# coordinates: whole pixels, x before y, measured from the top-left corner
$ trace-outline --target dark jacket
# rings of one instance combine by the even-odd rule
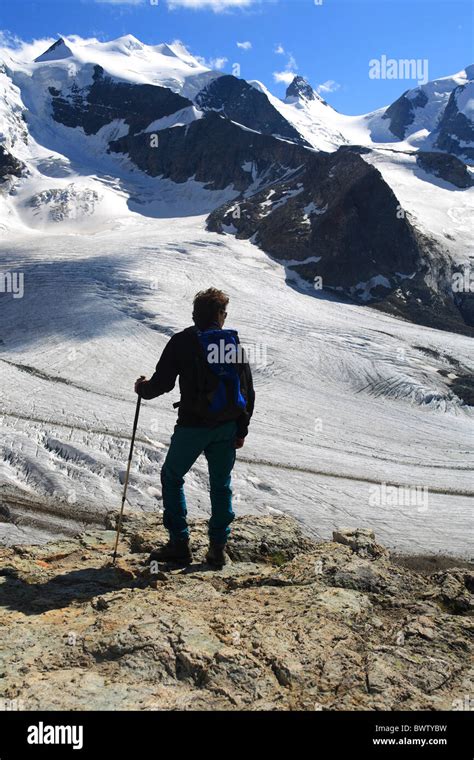
[[[207,427],[216,425],[205,420],[197,415],[194,409],[198,388],[196,364],[197,352],[201,350],[196,334],[196,327],[190,327],[174,335],[166,345],[156,367],[155,372],[149,381],[145,381],[139,385],[139,395],[145,399],[152,399],[174,389],[178,375],[181,396],[177,422],[178,426],[193,427]],[[247,435],[249,423],[254,409],[255,395],[250,367],[247,360],[239,368],[241,387],[247,399],[247,410],[236,415],[237,428],[237,437],[243,438]]]

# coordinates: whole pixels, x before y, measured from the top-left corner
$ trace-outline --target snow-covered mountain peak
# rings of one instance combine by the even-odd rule
[[[62,37],[61,37],[42,54],[35,59],[35,63],[40,63],[60,60],[74,56],[73,52]]]
[[[157,53],[173,58],[179,58],[183,59],[185,58],[192,59],[196,63],[198,62],[194,59],[182,44],[180,48],[177,43],[176,45],[173,44],[161,43],[161,44],[154,46],[153,48]]]
[[[133,35],[127,34],[117,39],[115,42],[119,44],[120,43],[128,50],[141,50],[145,48],[144,44]]]
[[[365,300],[371,288],[394,288],[400,272],[412,274],[420,252],[409,238],[404,249],[412,258],[387,259],[387,242],[401,235],[393,226],[399,216],[387,212],[396,197],[421,232],[440,242],[458,262],[466,244],[452,234],[446,235],[455,191],[465,193],[458,200],[462,215],[472,183],[470,172],[463,162],[474,162],[473,65],[453,75],[406,90],[391,106],[363,116],[347,116],[333,109],[301,75],[293,78],[284,99],[274,96],[262,83],[211,70],[178,41],[147,46],[131,34],[107,42],[70,35],[0,51],[6,62],[0,73],[0,183],[4,176],[0,215],[7,229],[57,227],[99,229],[131,214],[163,214],[183,202],[183,187],[190,182],[191,190],[184,200],[192,213],[210,212],[242,192],[249,198],[266,192],[268,183],[280,183],[278,188],[249,202],[249,213],[257,218],[255,234],[260,235],[259,221],[265,219],[266,238],[257,244],[291,249],[300,244],[304,278],[312,279],[322,246],[315,248],[319,223],[326,239],[339,233],[342,222],[333,227],[330,218],[348,219],[346,206],[340,213],[333,187],[348,187],[360,173],[384,202],[371,219],[386,214],[386,237],[365,263],[354,254],[354,245],[336,240],[335,249],[343,255],[350,248],[351,267],[336,261],[337,272],[325,268],[326,282]],[[287,214],[287,236],[282,243],[280,232],[273,234],[268,209],[270,198],[273,211]],[[320,182],[310,173],[289,180],[286,175],[312,164]],[[224,215],[214,223],[238,232],[238,225]],[[380,175],[371,175],[365,163],[376,167]],[[164,186],[172,202],[161,202]],[[370,194],[363,201],[372,204]]]
[[[299,100],[313,101],[317,99],[322,100],[316,93],[310,84],[301,76],[296,76],[286,90],[286,96],[285,101],[288,103],[293,103]]]
[[[378,119],[379,112],[375,112],[376,119],[373,125],[375,140],[389,141],[390,135],[404,141],[424,129],[429,133],[433,133],[440,124],[453,91],[464,86],[473,78],[474,66],[470,65],[464,69],[452,75],[435,79],[406,91],[386,109],[381,118],[389,123],[385,131]]]
[[[341,129],[345,117],[341,117],[331,106],[327,104],[304,78],[296,75],[286,92],[286,98],[282,100],[273,95],[259,83],[251,83],[265,94],[271,103],[289,123],[295,127],[308,143],[317,150],[330,151],[336,150],[340,146],[346,144],[347,140]]]
[[[76,35],[61,36],[54,42],[50,39],[44,41],[44,50],[36,42],[36,58],[30,55],[28,45],[17,50],[3,49],[5,60],[14,81],[20,77],[30,79],[36,91],[35,83],[41,82],[41,90],[48,78],[51,85],[60,90],[60,83],[67,84],[73,76],[80,87],[90,83],[95,67],[100,66],[106,74],[116,80],[136,84],[147,84],[165,87],[188,98],[192,98],[212,80],[222,75],[221,71],[213,71],[199,59],[195,58],[179,40],[155,45],[146,45],[129,33],[113,40],[103,42],[95,38],[82,38]]]
[[[466,78],[469,80],[474,80],[474,64],[469,64],[471,65],[466,66],[465,70]]]
[[[163,43],[156,45],[146,45],[132,35],[127,35],[105,42],[93,38],[86,39],[74,35],[61,37],[31,62],[21,61],[23,69],[27,68],[34,72],[38,66],[54,64],[68,68],[72,62],[79,68],[85,64],[93,64],[101,66],[106,73],[118,79],[142,84],[144,83],[167,86],[176,91],[180,90],[188,76],[194,77],[199,74],[217,76],[220,72],[213,72],[200,61],[193,57],[183,44],[178,41],[171,43]]]

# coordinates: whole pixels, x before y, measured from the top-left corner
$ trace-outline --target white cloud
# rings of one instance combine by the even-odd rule
[[[211,59],[210,62],[210,67],[213,69],[218,70],[222,70],[225,66],[225,65],[228,61],[229,60],[225,57],[216,57],[218,58]]]
[[[20,47],[24,42],[17,36],[7,30],[0,30],[0,47],[16,48]]]
[[[252,49],[252,44],[250,41],[246,41],[244,42],[238,42],[236,43],[238,48],[239,48],[246,51]]]
[[[292,53],[286,52],[282,45],[278,45],[274,52],[278,54],[282,54],[287,56],[287,62],[284,71],[277,71],[273,72],[274,82],[279,83],[290,84],[296,75],[298,69],[298,65]]]
[[[196,60],[202,65],[208,68],[215,70],[222,70],[225,66],[228,61],[227,57],[220,57],[212,58],[208,60],[201,56],[195,56]]]
[[[294,72],[288,71],[282,71],[273,73],[274,81],[277,83],[283,83],[289,85],[293,80],[296,75]]]
[[[328,80],[317,87],[317,93],[329,93],[337,91],[341,85],[333,80]]]
[[[169,9],[173,10],[181,8],[196,10],[204,9],[207,10],[211,10],[217,13],[231,9],[243,8],[247,8],[259,1],[260,0],[167,0]]]
[[[0,59],[7,57],[13,53],[16,59],[26,63],[31,63],[37,57],[46,51],[53,43],[57,41],[58,37],[43,38],[34,40],[30,43],[26,42],[15,35],[6,30],[0,31]]]

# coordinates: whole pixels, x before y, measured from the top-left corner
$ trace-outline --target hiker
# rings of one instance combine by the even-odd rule
[[[187,511],[183,485],[185,476],[203,451],[208,464],[212,513],[209,523],[209,548],[205,559],[212,566],[221,567],[226,563],[225,548],[234,514],[232,507],[231,473],[236,459],[236,450],[243,446],[253,411],[255,398],[251,370],[235,330],[224,329],[229,297],[214,287],[196,294],[193,303],[193,317],[194,325],[174,335],[165,347],[151,380],[142,376],[135,382],[135,392],[145,399],[151,399],[173,390],[178,375],[181,397],[178,406],[178,417],[167,455],[161,471],[162,494],[164,511],[163,522],[170,535],[168,544],[150,554],[150,560],[174,562],[188,566],[193,560],[186,517]]]

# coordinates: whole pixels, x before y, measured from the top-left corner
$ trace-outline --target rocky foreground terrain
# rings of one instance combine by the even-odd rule
[[[0,550],[0,698],[15,701],[22,709],[263,710],[441,710],[468,709],[474,690],[472,651],[474,574],[472,564],[441,558],[391,557],[368,530],[342,530],[334,534],[332,542],[315,543],[304,537],[297,523],[286,517],[243,517],[236,520],[229,550],[231,561],[221,571],[212,571],[203,561],[206,544],[206,523],[197,520],[192,524],[196,563],[186,569],[146,565],[148,552],[166,538],[158,516],[127,514],[116,568],[109,566],[116,515],[108,516],[108,531],[92,530],[75,538],[36,546],[18,546]]]

